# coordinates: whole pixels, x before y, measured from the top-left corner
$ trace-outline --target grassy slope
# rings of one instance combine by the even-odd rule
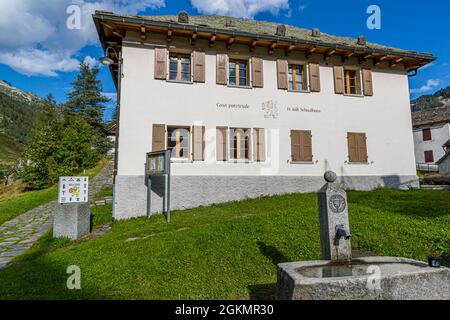
[[[57,186],[53,186],[47,189],[15,193],[16,188],[12,188],[10,194],[6,189],[1,196],[0,207],[0,225],[5,222],[19,215],[40,205],[56,199],[57,195]],[[107,161],[108,160],[104,159],[91,169],[87,170],[85,174],[92,178],[103,168]]]
[[[0,132],[0,166],[3,165],[9,165],[13,163],[18,157],[18,156],[23,150],[23,146],[16,142],[11,138]]]
[[[29,253],[16,260],[14,264],[0,272],[0,298],[95,298],[100,299],[119,298],[134,299],[138,298],[159,299],[173,298],[226,299],[271,298],[275,292],[276,264],[283,261],[291,261],[320,258],[320,252],[316,194],[296,194],[286,196],[257,199],[174,212],[171,223],[167,224],[161,215],[113,223],[113,230],[104,236],[88,241],[72,243],[51,239],[49,234]],[[349,192],[349,206],[353,248],[373,251],[382,255],[402,256],[424,260],[426,248],[436,239],[450,240],[450,192],[427,190],[403,191],[379,190],[369,193]],[[65,286],[67,278],[66,269],[70,265],[77,265],[81,267],[82,291],[68,291]],[[94,208],[97,221],[106,221],[108,207]],[[128,237],[148,237],[127,242]]]

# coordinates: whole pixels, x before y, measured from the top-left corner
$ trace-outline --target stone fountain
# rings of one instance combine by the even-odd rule
[[[286,300],[328,300],[343,299],[360,300],[435,299],[450,299],[450,269],[443,267],[437,268],[429,267],[427,263],[410,259],[394,257],[364,257],[352,259],[351,242],[351,236],[349,224],[347,198],[345,192],[336,181],[336,174],[328,170],[324,176],[326,183],[319,191],[318,196],[321,248],[323,260],[294,262],[278,264],[277,281],[277,299]]]

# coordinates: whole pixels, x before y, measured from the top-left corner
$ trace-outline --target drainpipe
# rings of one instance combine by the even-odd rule
[[[414,72],[412,73],[408,73],[408,77],[413,77],[417,75],[418,73],[418,69],[417,68],[412,70]]]

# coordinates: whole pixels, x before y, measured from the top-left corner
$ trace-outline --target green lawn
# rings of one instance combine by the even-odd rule
[[[0,225],[9,220],[34,208],[57,198],[57,186],[53,186],[47,189],[22,192],[16,192],[14,187],[11,195],[1,195],[7,199],[0,201]],[[94,167],[83,173],[91,178],[98,174],[107,162],[107,160],[103,159]]]
[[[73,298],[102,299],[122,298],[127,299],[227,299],[272,298],[275,291],[276,264],[280,262],[320,258],[319,231],[316,194],[294,194],[284,196],[270,197],[173,212],[171,224],[167,224],[161,215],[118,222],[114,222],[110,233],[91,240],[72,243],[67,240],[52,240],[49,234],[27,253],[15,260],[13,264],[0,272],[0,298],[7,299],[69,299]],[[421,190],[405,191],[378,190],[371,192],[348,192],[353,247],[365,251],[371,251],[381,255],[401,256],[425,260],[427,247],[438,240],[448,245],[450,241],[450,191]],[[81,269],[81,290],[73,291],[66,289],[66,267],[77,264]],[[97,225],[109,220],[111,206],[94,208],[94,220]],[[126,239],[140,237],[132,242]]]

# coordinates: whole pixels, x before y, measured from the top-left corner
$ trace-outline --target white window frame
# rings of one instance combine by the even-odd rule
[[[311,93],[310,88],[309,74],[310,72],[309,67],[309,63],[305,61],[297,60],[288,60],[287,62],[288,64],[287,69],[287,90],[288,92],[301,93]],[[303,65],[305,68],[305,79],[307,83],[307,89],[305,90],[290,90],[289,87],[289,65]]]
[[[166,82],[176,83],[189,84],[193,84],[193,69],[194,71],[193,64],[193,51],[191,50],[184,50],[180,49],[176,50],[169,50],[171,49],[167,50],[167,68],[166,73],[167,75]],[[170,56],[173,55],[183,55],[190,56],[190,79],[186,81],[187,80],[171,80],[170,77]]]
[[[355,97],[364,97],[364,92],[362,74],[362,69],[361,67],[353,66],[343,66],[343,71],[342,75],[344,91],[344,96]],[[346,89],[345,72],[347,70],[355,71],[359,74],[360,90],[361,90],[360,94],[358,94],[346,93]]]
[[[169,130],[170,129],[188,129],[189,131],[188,152],[188,157],[176,158],[172,157],[170,158],[171,162],[192,162],[192,149],[193,151],[192,142],[192,126],[182,125],[166,125],[166,135],[165,139],[166,149],[169,150],[168,144]]]

